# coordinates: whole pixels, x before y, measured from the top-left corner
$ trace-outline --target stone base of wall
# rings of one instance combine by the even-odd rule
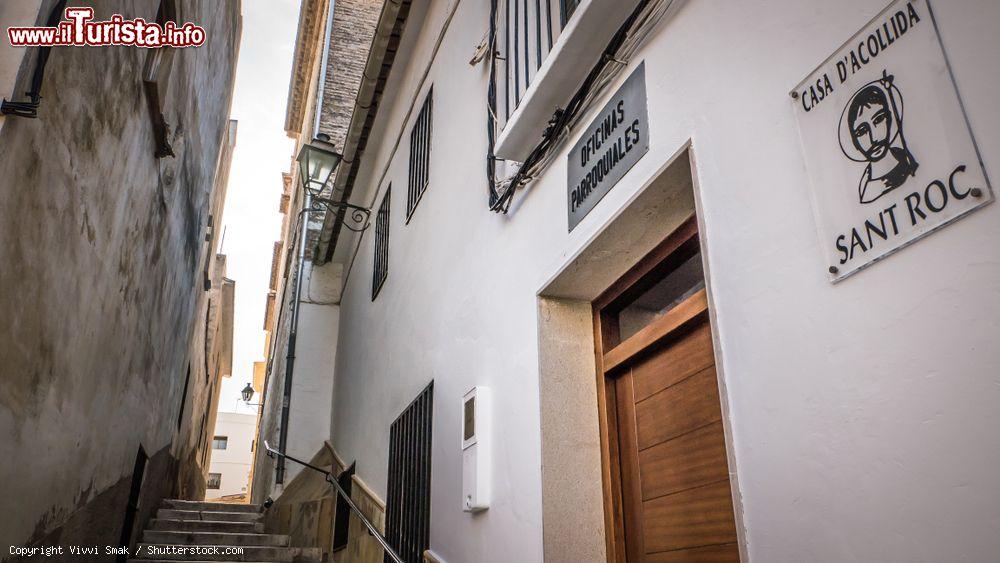
[[[369,534],[367,529],[357,515],[351,511],[348,538],[348,544],[346,548],[334,554],[333,563],[383,563],[384,550],[375,538]],[[352,485],[351,498],[359,508],[380,532],[384,534],[385,506],[383,501],[374,494],[358,477],[354,476]]]
[[[318,472],[303,470],[286,486],[282,494],[265,514],[265,528],[267,533],[291,535],[291,545],[298,547],[320,547],[323,552],[323,560],[335,563],[383,563],[383,550],[374,537],[370,536],[361,520],[351,512],[347,548],[332,552],[333,530],[336,523],[336,493],[332,486]],[[352,499],[380,531],[384,530],[385,504],[355,475],[351,495]],[[344,472],[345,466],[328,442],[309,461],[313,465],[336,474]]]
[[[77,563],[81,561],[114,562],[116,556],[103,554],[105,546],[118,546],[121,539],[126,509],[130,494],[133,475],[127,475],[107,489],[81,505],[59,526],[41,534],[39,538],[30,542],[30,546],[62,546],[64,554],[44,557],[45,561],[59,563]],[[131,540],[133,551],[141,532],[160,506],[162,499],[175,497],[176,479],[179,464],[171,454],[169,445],[159,450],[147,460],[138,506],[132,528]],[[101,553],[94,555],[74,555],[68,552],[68,546],[98,547]],[[36,561],[39,557],[29,558],[3,558],[4,562]]]

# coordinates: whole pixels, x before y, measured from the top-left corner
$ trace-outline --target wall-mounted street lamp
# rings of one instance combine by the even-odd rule
[[[255,391],[249,381],[246,386],[241,391],[241,397],[243,401],[246,406],[256,406],[260,407],[263,403],[250,403],[249,401],[253,396]]]
[[[336,152],[334,145],[329,142],[329,136],[321,133],[310,143],[303,144],[296,159],[300,166],[299,177],[303,188],[310,196],[319,197],[334,171],[342,159],[342,155]]]
[[[242,389],[241,394],[242,398],[244,402],[248,403],[254,394],[254,390],[251,384],[248,382],[245,388]]]
[[[303,211],[340,211],[345,213],[344,226],[351,230],[358,232],[367,228],[370,222],[371,210],[342,201],[337,201],[323,196],[323,192],[334,172],[342,160],[342,155],[337,152],[328,135],[320,133],[311,142],[303,144],[295,160],[299,163],[299,177],[302,188],[309,197],[309,203]],[[349,212],[351,222],[346,221]]]

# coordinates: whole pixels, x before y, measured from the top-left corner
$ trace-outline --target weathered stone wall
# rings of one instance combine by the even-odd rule
[[[225,138],[240,29],[239,1],[189,0],[180,3],[180,18],[207,28],[206,46],[176,51],[164,109],[175,157],[155,159],[153,130],[142,81],[142,68],[151,51],[125,47],[54,48],[46,68],[38,119],[7,118],[0,135],[0,314],[0,455],[0,483],[4,483],[0,545],[18,545],[55,537],[61,542],[117,544],[124,508],[119,484],[129,482],[139,444],[151,455],[139,518],[173,488],[178,458],[183,466],[192,456],[194,404],[202,404],[217,382],[197,381],[192,369],[187,404],[181,412],[195,312],[204,298],[203,271],[206,256],[215,255],[205,237],[221,144]],[[155,20],[158,2],[92,1],[98,20],[115,13]],[[35,59],[30,52],[21,66],[16,91],[23,91]],[[84,514],[88,527],[68,528]],[[56,2],[48,0],[41,5],[45,14]]]

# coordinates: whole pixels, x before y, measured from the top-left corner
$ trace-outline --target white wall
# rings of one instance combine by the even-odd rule
[[[206,498],[214,498],[247,492],[248,482],[256,430],[256,415],[228,412],[218,412],[214,433],[210,435],[210,439],[216,436],[227,436],[227,449],[211,449],[210,473],[220,473],[222,476],[220,489],[210,489],[206,491]]]
[[[690,141],[697,202],[706,248],[711,304],[724,382],[750,559],[754,561],[990,561],[1000,549],[1000,490],[994,477],[1000,461],[1000,352],[994,342],[1000,334],[1000,207],[993,204],[834,287],[829,282],[806,187],[808,182],[787,92],[882,8],[884,3],[689,0],[634,59],[621,77],[645,60],[651,132],[650,151],[572,233],[566,234],[566,150],[517,200],[506,218],[486,210],[485,69],[466,64],[487,28],[487,2],[461,2],[421,90],[415,93],[452,1],[415,7],[356,185],[376,205],[389,182],[393,183],[388,279],[377,300],[371,301],[372,235],[366,232],[353,265],[344,275],[332,441],[344,459],[358,459],[358,475],[384,496],[389,423],[430,380],[435,380],[431,545],[447,562],[541,561],[542,527],[537,293]],[[1000,3],[989,0],[934,1],[942,36],[989,174],[1000,178],[1000,115],[995,106],[1000,41],[992,28],[1000,18]],[[474,517],[461,512],[460,397],[473,384],[492,387],[496,424],[491,510]],[[430,185],[409,224],[404,223],[410,107],[433,82],[435,100]]]
[[[293,383],[286,453],[303,460],[310,460],[329,437],[333,384],[333,368],[335,364],[339,319],[339,298],[340,266],[333,264],[315,269],[308,262],[304,273]],[[288,461],[284,483],[288,484],[303,468],[298,464]]]

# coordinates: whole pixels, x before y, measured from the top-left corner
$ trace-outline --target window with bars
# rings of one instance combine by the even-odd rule
[[[206,485],[207,489],[220,489],[221,485],[221,480],[222,476],[221,473],[209,473]]]
[[[497,69],[498,75],[497,89],[498,96],[497,117],[504,124],[517,108],[565,25],[570,19],[581,0],[503,0],[498,3],[498,47],[499,53]]]
[[[561,20],[562,25],[565,26],[566,22],[570,19],[573,13],[581,2],[581,0],[560,0]]]
[[[374,248],[372,294],[373,302],[384,284],[388,271],[388,254],[391,184],[383,197],[376,216],[374,238]]]
[[[390,440],[386,521],[386,538],[397,550],[402,559],[408,563],[420,563],[429,543],[431,461],[433,398],[433,382],[431,382],[411,403],[390,427]],[[387,555],[385,561],[390,561]]]
[[[407,211],[406,216],[408,222],[428,185],[429,179],[429,168],[432,122],[433,88],[428,93],[411,131],[410,142],[409,177],[407,200]]]
[[[226,450],[228,445],[228,436],[214,436],[212,446],[213,449],[218,450]]]

